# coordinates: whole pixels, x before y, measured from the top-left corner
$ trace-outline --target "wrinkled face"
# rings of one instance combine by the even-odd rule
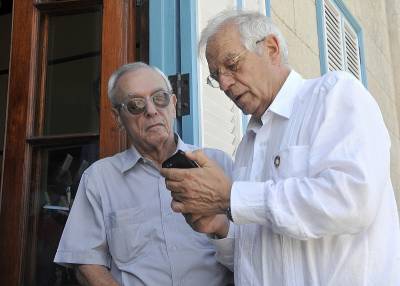
[[[215,79],[219,81],[220,89],[246,114],[251,114],[260,118],[271,103],[273,99],[272,81],[271,77],[274,67],[269,56],[268,46],[260,39],[256,39],[263,50],[261,55],[246,49],[241,42],[239,32],[234,24],[229,24],[208,39],[206,50],[206,56],[211,76]]]
[[[127,104],[135,98],[145,98],[146,106],[144,112],[137,114],[131,114],[127,108],[119,108],[114,110],[136,148],[145,151],[154,149],[163,148],[163,144],[169,140],[173,143],[174,139],[173,123],[175,118],[176,112],[175,108],[176,100],[175,95],[171,95],[169,104],[165,107],[157,107],[151,98],[151,96],[161,91],[168,91],[167,87],[163,78],[156,72],[148,68],[141,69],[127,72],[119,78],[117,85],[118,90],[115,99],[117,104],[123,103]]]

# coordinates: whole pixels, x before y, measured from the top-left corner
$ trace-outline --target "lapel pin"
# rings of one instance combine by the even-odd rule
[[[280,164],[280,157],[278,154],[274,159],[274,164],[276,168],[278,168]]]

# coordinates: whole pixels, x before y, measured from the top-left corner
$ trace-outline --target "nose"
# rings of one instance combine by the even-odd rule
[[[235,82],[232,76],[233,75],[226,75],[221,73],[219,76],[219,80],[220,90],[225,91],[227,91]]]
[[[155,115],[159,112],[158,111],[156,107],[151,99],[148,99],[146,103],[145,111],[144,111],[146,116],[150,116],[150,117]]]

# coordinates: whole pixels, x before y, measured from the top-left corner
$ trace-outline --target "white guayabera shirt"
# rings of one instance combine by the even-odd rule
[[[237,151],[233,176],[234,182],[231,193],[231,207],[233,219],[227,238],[213,241],[218,249],[217,257],[220,261],[234,270],[236,286],[264,285],[323,286],[400,285],[400,237],[398,215],[393,190],[390,179],[390,139],[377,104],[365,88],[350,75],[342,72],[334,72],[317,79],[305,80],[296,72],[292,71],[276,98],[260,120],[251,119],[246,134]]]

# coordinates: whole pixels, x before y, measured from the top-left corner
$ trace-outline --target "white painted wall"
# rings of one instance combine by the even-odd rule
[[[242,127],[242,113],[220,90],[209,87],[206,83],[206,79],[209,74],[208,67],[205,58],[199,60],[199,86],[201,129],[201,143],[203,147],[213,147],[223,150],[229,154],[233,155],[236,148],[242,137],[243,132]],[[236,7],[237,0],[220,0],[216,1],[202,0],[198,2],[198,26],[199,34],[206,25],[208,20],[219,12],[228,9]],[[255,10],[265,13],[265,0],[247,0],[243,2],[243,8]]]

